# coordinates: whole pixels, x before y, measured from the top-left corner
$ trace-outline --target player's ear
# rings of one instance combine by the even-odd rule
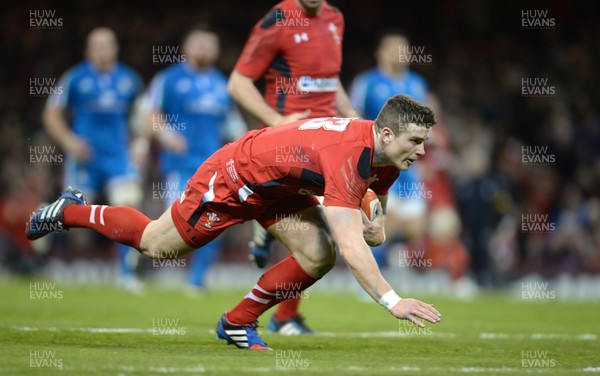
[[[388,144],[392,142],[395,138],[396,136],[392,129],[388,127],[383,127],[383,129],[381,131],[381,139],[384,144]]]

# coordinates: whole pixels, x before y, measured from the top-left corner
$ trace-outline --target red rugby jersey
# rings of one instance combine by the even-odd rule
[[[324,1],[320,14],[310,17],[303,13],[293,0],[285,0],[275,6],[255,25],[235,67],[238,72],[255,80],[265,77],[265,100],[274,109],[283,115],[311,109],[311,117],[336,116],[335,98],[342,61],[342,39],[344,28],[343,16],[339,10]]]
[[[229,188],[241,201],[253,203],[257,198],[272,199],[301,194],[324,195],[324,206],[339,206],[353,208],[359,208],[361,200],[369,187],[379,195],[386,195],[389,188],[399,175],[399,170],[394,167],[372,167],[374,140],[372,130],[374,121],[342,118],[318,118],[299,121],[276,127],[262,129],[248,132],[244,137],[222,149],[222,173]]]

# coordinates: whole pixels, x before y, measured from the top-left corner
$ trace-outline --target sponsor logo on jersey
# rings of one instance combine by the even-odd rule
[[[304,195],[316,195],[316,192],[308,189],[307,189],[302,188],[298,190],[298,193]]]
[[[338,78],[313,78],[309,76],[301,76],[297,83],[298,89],[304,92],[336,92],[338,88]]]

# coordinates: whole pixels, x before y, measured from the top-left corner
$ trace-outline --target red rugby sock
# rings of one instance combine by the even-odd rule
[[[286,320],[299,315],[299,308],[301,297],[294,297],[280,303],[277,307],[277,309],[274,315],[276,319],[281,320]]]
[[[274,305],[293,297],[300,299],[301,292],[315,283],[318,279],[313,277],[304,271],[297,261],[291,256],[288,257],[268,269],[260,278],[253,288],[242,300],[237,306],[226,314],[226,320],[235,325],[241,325],[256,322],[258,317],[264,312]]]
[[[135,209],[123,206],[117,207],[102,205],[70,205],[63,211],[63,223],[68,227],[82,227],[92,229],[113,240],[132,247],[138,249],[143,231],[151,220],[143,214]]]

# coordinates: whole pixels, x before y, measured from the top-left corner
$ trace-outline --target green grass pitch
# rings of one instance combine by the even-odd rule
[[[442,322],[420,331],[395,319],[377,304],[363,302],[355,295],[326,294],[312,291],[302,306],[308,321],[320,334],[312,336],[286,337],[261,331],[263,338],[275,351],[269,352],[243,351],[215,339],[214,328],[218,318],[244,295],[244,291],[215,290],[195,300],[178,291],[167,291],[151,286],[144,296],[136,296],[108,287],[76,287],[39,281],[4,279],[0,284],[0,375],[184,375],[201,374],[214,375],[283,373],[287,375],[414,375],[444,375],[460,373],[492,374],[587,374],[600,372],[600,302],[526,302],[499,295],[486,295],[471,301],[459,301],[441,297],[430,297],[423,300],[434,303],[442,313]],[[271,315],[269,311],[261,320],[264,326]]]

